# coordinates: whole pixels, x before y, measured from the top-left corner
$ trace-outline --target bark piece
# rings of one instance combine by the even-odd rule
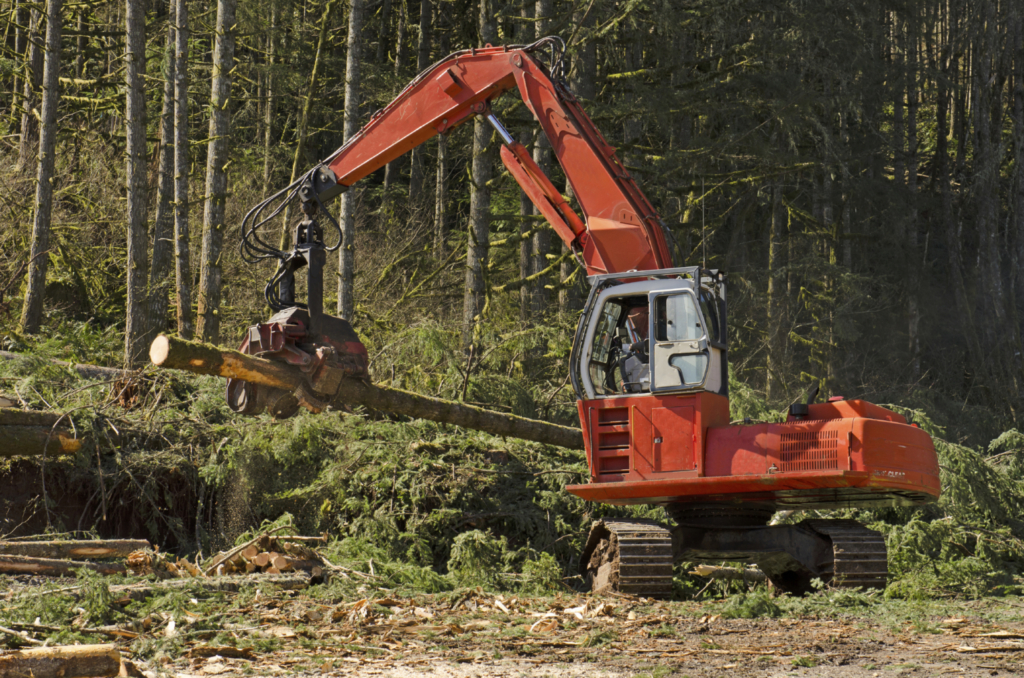
[[[101,678],[117,676],[121,667],[121,656],[116,646],[108,644],[94,645],[62,646],[34,648],[26,650],[8,652],[0,655],[0,675],[11,678]]]
[[[478,407],[370,384],[356,379],[342,378],[337,392],[329,398],[334,404],[352,406],[359,405],[376,410],[431,420],[483,431],[496,435],[507,436],[575,449],[583,449],[582,432],[578,429],[487,410]],[[256,384],[292,391],[306,386],[306,378],[298,367],[249,356],[236,351],[161,335],[151,345],[150,358],[157,366],[203,374],[241,379]]]
[[[77,561],[4,555],[0,555],[0,573],[9,574],[32,574],[48,576],[74,576],[77,570],[83,568],[89,569],[105,575],[123,574],[127,571],[124,565],[120,563],[97,563],[85,561]]]
[[[0,554],[36,558],[55,558],[59,559],[78,558],[95,559],[123,557],[138,549],[152,548],[147,540],[130,540],[123,540],[33,541],[22,541],[0,542]]]

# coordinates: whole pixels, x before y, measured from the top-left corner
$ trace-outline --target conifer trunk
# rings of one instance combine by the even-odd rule
[[[174,0],[169,0],[163,68],[164,75],[163,100],[160,121],[160,136],[156,210],[152,228],[151,245],[152,257],[149,280],[147,346],[157,334],[165,330],[168,301],[168,290],[173,256],[174,204],[174,119],[175,55]]]
[[[210,110],[209,141],[206,174],[206,192],[197,315],[197,333],[202,340],[219,344],[220,332],[219,312],[221,303],[221,259],[225,220],[225,208],[227,193],[227,176],[226,169],[229,159],[229,150],[231,115],[229,109],[234,64],[236,0],[218,0]]]
[[[533,237],[533,257],[531,274],[539,274],[548,267],[547,256],[550,250],[550,230],[546,228],[538,228]],[[551,167],[551,145],[545,133],[539,132],[533,150],[533,159],[545,175],[550,175]],[[535,7],[535,38],[539,39],[546,36],[553,10],[553,0],[537,0]],[[535,318],[540,316],[546,308],[549,296],[546,287],[548,279],[542,275],[533,283],[531,291],[531,310]],[[533,213],[540,214],[534,205]]]
[[[125,59],[126,81],[126,180],[127,218],[126,322],[124,358],[126,367],[132,368],[144,363],[146,352],[146,316],[144,312],[144,302],[146,297],[147,249],[147,163],[145,86],[146,62],[145,6],[135,0],[126,0],[126,55]]]
[[[494,156],[490,126],[478,116],[474,122],[472,168],[466,278],[463,309],[462,345],[468,350],[478,339],[476,330],[484,307],[485,277],[488,256],[491,189],[489,185],[493,172]],[[479,42],[481,46],[494,41],[495,32],[491,0],[479,0]]]
[[[430,0],[421,0],[417,54],[417,73],[423,72],[430,64],[432,4]],[[421,145],[411,150],[409,201],[410,205],[414,205],[422,193],[425,171],[424,164],[425,146]]]
[[[404,72],[404,62],[406,58],[406,49],[405,45],[406,39],[408,13],[407,4],[408,0],[398,0],[398,16],[394,68],[396,79],[400,79]],[[385,196],[398,180],[401,170],[404,155],[390,162],[385,166],[384,189]]]
[[[189,183],[190,159],[188,117],[188,56],[189,22],[187,0],[175,0],[176,43],[174,76],[175,80],[174,131],[175,146],[174,155],[175,181],[174,193],[175,205],[175,220],[174,237],[175,247],[176,311],[178,335],[184,338],[191,338],[193,333],[192,308],[192,283],[189,230]]]
[[[34,7],[30,10],[27,37],[27,46],[25,51],[27,76],[23,86],[22,110],[17,168],[19,172],[30,166],[36,158],[36,150],[39,134],[38,124],[33,111],[39,105],[39,90],[42,84],[44,51],[41,47],[40,31],[41,13]]]
[[[271,151],[273,136],[273,127],[275,107],[275,56],[276,58],[278,12],[275,4],[271,4],[270,11],[270,29],[267,39],[267,66],[265,80],[265,87],[266,99],[264,107],[263,173],[262,182],[262,197],[266,198],[271,184],[272,170],[272,155]]]
[[[360,69],[364,0],[350,0],[349,23],[347,41],[344,138],[346,142],[359,131],[360,75]],[[355,265],[355,209],[358,195],[355,190],[349,189],[342,197],[341,221],[342,235],[342,245],[339,249],[339,279],[337,312],[341,317],[350,320],[354,317],[355,301],[354,287]]]
[[[43,79],[41,126],[39,137],[39,145],[32,239],[28,269],[28,281],[20,323],[21,331],[26,334],[36,334],[41,324],[50,245],[55,158],[57,135],[57,111],[60,100],[59,77],[62,21],[61,16],[62,0],[47,0],[46,9],[47,22]]]

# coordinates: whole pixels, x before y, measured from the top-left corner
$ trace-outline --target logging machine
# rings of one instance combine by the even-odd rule
[[[674,266],[670,232],[564,81],[562,40],[549,37],[527,46],[487,47],[456,52],[423,72],[327,160],[249,212],[242,225],[242,254],[251,262],[276,258],[280,264],[265,293],[276,315],[249,330],[241,351],[298,365],[308,374],[311,387],[292,394],[231,379],[227,398],[235,411],[287,417],[303,405],[314,410],[326,364],[350,376],[369,378],[366,351],[347,321],[323,314],[323,268],[327,253],[340,247],[341,228],[323,205],[348,187],[437,134],[444,134],[478,116],[496,131],[503,164],[588,273],[591,290],[575,336],[570,367],[590,473],[589,482],[565,488],[585,500],[617,505],[648,504],[664,506],[675,526],[648,521],[605,519],[594,524],[581,559],[581,571],[595,589],[663,597],[671,594],[674,561],[744,561],[756,563],[776,586],[795,593],[808,591],[814,578],[840,586],[885,587],[888,572],[883,536],[851,520],[805,520],[796,524],[768,525],[775,511],[916,505],[936,500],[940,491],[938,462],[930,436],[899,414],[867,402],[834,397],[823,403],[793,403],[787,422],[729,425],[726,277],[721,271]],[[580,206],[578,215],[521,144],[511,136],[490,107],[494,99],[514,89],[541,126]],[[293,232],[293,250],[282,251],[260,236],[260,230],[297,202],[303,216]],[[306,269],[306,304],[296,302],[296,274]],[[325,215],[332,237],[326,238],[318,216]]]

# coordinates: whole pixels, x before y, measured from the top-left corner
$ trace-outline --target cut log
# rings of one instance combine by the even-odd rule
[[[0,360],[15,361],[38,361],[50,363],[68,369],[77,373],[82,377],[87,379],[106,380],[124,378],[132,373],[122,369],[85,364],[75,364],[64,361],[39,357],[30,355],[0,351]]]
[[[77,453],[81,447],[81,440],[76,438],[70,430],[63,428],[52,429],[51,426],[30,426],[0,425],[0,457],[31,456],[42,455],[45,447],[45,454],[55,456],[72,455]]]
[[[747,582],[762,582],[767,580],[766,574],[757,568],[749,568],[743,569],[731,567],[722,567],[699,564],[689,573],[695,575],[714,579],[727,580],[741,580]]]
[[[336,380],[324,379],[321,383],[335,381],[340,384],[334,394],[318,394],[338,406],[362,406],[379,411],[436,421],[499,435],[523,439],[575,449],[583,449],[582,433],[579,429],[488,410],[462,403],[453,402],[396,389],[373,385],[354,378],[341,378]],[[306,376],[298,367],[246,355],[237,351],[159,334],[150,347],[151,362],[160,367],[241,380],[263,386],[290,391],[310,389]]]
[[[68,421],[67,417],[63,417],[59,414],[54,412],[29,410],[24,410],[12,408],[0,408],[0,426],[19,426],[52,427],[59,422],[66,425]]]
[[[0,653],[0,675],[9,678],[102,678],[118,676],[121,666],[121,656],[116,646],[107,644],[100,645],[87,645],[44,647]]]
[[[256,555],[252,561],[252,562],[256,567],[263,568],[268,566],[270,562],[271,558],[269,553],[264,552]]]
[[[46,558],[36,558],[6,555],[0,555],[0,573],[9,574],[31,574],[49,576],[62,576],[73,577],[78,569],[85,568],[105,575],[120,574],[126,573],[126,567],[120,563],[111,563],[62,560]]]
[[[65,559],[76,558],[97,559],[126,557],[135,550],[152,548],[147,540],[102,540],[88,541],[80,540],[78,541],[11,541],[0,542],[0,554],[36,558],[48,558]]]

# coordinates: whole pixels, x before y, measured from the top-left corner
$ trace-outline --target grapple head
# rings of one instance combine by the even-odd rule
[[[235,379],[229,379],[227,383],[227,398],[230,409],[238,413],[256,415],[266,411],[276,419],[292,417],[301,405],[315,412],[323,408],[318,396],[327,401],[337,388],[337,379],[343,377],[369,379],[367,350],[347,320],[328,315],[319,315],[315,328],[311,327],[309,311],[295,306],[278,312],[267,321],[250,327],[239,350],[244,353],[295,365],[308,375],[313,398],[279,389],[270,388]]]

